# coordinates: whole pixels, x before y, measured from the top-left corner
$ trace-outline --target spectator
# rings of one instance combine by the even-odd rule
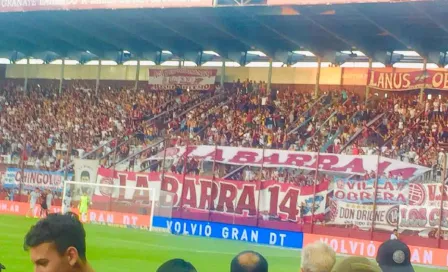
[[[394,229],[390,237],[390,240],[398,240],[399,234],[398,235],[398,230],[396,229]]]
[[[232,260],[230,270],[232,272],[268,272],[268,263],[266,259],[260,254],[256,252],[252,251],[244,251],[239,254]]]
[[[411,262],[411,253],[409,247],[404,243],[399,240],[388,240],[379,247],[376,259],[381,269],[386,272],[414,272]]]
[[[364,257],[357,257],[351,256],[353,257],[348,257],[338,261],[331,271],[334,272],[381,272],[381,269],[375,264],[371,262],[371,261]]]
[[[182,259],[171,259],[163,264],[158,268],[156,272],[197,272],[197,271],[194,266],[190,263]]]
[[[336,254],[334,250],[328,245],[319,241],[308,245],[304,247],[302,251],[301,266],[301,272],[331,272],[334,265],[336,261]]]

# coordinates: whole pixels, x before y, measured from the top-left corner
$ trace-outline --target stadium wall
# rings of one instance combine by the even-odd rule
[[[368,78],[368,68],[322,67],[320,75],[320,85],[349,86],[366,86]],[[26,65],[20,64],[3,65],[5,77],[11,79],[21,79],[25,78],[27,65],[29,79],[52,79],[59,80],[61,70],[61,66],[57,64]],[[317,68],[280,67],[282,68],[273,68],[272,79],[272,84],[315,85],[317,73]],[[255,81],[266,81],[269,73],[269,68],[245,67],[226,67],[226,75],[225,82],[230,83],[239,79],[244,80],[249,79]],[[137,67],[128,65],[103,65],[101,71],[101,80],[135,81],[135,76]],[[98,69],[96,65],[66,65],[64,69],[64,78],[67,80],[96,80]],[[373,69],[378,72],[389,73],[400,73],[418,71],[422,71],[418,69],[395,68],[387,67]],[[149,77],[148,69],[153,68],[160,68],[157,66],[141,66],[139,77],[141,81],[147,82]],[[219,80],[221,73],[221,67],[212,67],[217,70],[217,80]],[[444,71],[448,69],[440,68],[431,70]],[[209,70],[211,67],[202,67]]]
[[[272,83],[283,84],[314,84],[316,80],[317,68],[300,68],[286,67],[284,68],[273,68],[272,79]],[[269,68],[238,67],[226,67],[226,75],[225,82],[232,82],[239,79],[243,80],[248,79],[256,81],[267,81]],[[103,65],[101,71],[101,80],[123,80],[134,81],[136,73],[136,66],[122,65]],[[64,78],[69,80],[71,79],[96,80],[98,67],[94,65],[66,65],[64,69]],[[52,64],[44,65],[36,65],[30,64],[28,68],[28,74],[29,78],[49,79],[60,79],[61,66]],[[341,76],[343,68],[335,67],[327,67],[321,69],[320,83],[324,85],[341,85]],[[26,65],[18,64],[6,65],[6,78],[24,78],[26,74]],[[148,68],[157,68],[157,66],[141,66],[140,71],[140,80],[147,82],[149,77],[148,72]],[[365,85],[367,81],[367,69],[365,69],[365,79],[360,78],[359,82],[349,81],[352,85]],[[217,80],[221,75],[221,68],[217,67],[218,73]]]
[[[321,69],[319,90],[322,92],[342,89],[353,92],[361,97],[365,97],[368,77],[368,68],[363,68],[324,67]],[[280,91],[288,89],[300,92],[314,92],[317,73],[317,68],[305,68],[283,67],[281,68],[273,68],[271,87]],[[119,88],[123,87],[134,88],[135,81],[136,67],[127,65],[102,65],[100,81],[100,88],[114,87]],[[66,65],[64,72],[64,86],[69,86],[74,83],[90,87],[95,86],[98,67],[93,65]],[[37,65],[30,64],[28,68],[28,84],[43,84],[58,86],[62,66],[53,64]],[[262,81],[267,82],[268,68],[240,67],[226,67],[226,84],[231,84],[239,79],[243,81],[247,79],[258,82]],[[26,65],[18,64],[4,65],[4,77],[9,81],[13,81],[17,84],[23,84],[26,73]],[[140,73],[139,89],[148,86],[148,69],[158,66],[142,66]],[[414,69],[389,68],[375,68],[375,71],[389,74],[422,71]],[[419,93],[420,88],[412,90],[395,90],[394,94],[407,95],[415,95]],[[371,88],[370,94],[374,94],[380,97],[384,97],[392,90],[383,90]],[[441,94],[445,91],[438,89],[432,89],[428,86],[425,93],[435,95]],[[217,71],[216,81],[220,83],[221,67],[214,67]],[[441,68],[434,70],[447,72],[446,69]]]

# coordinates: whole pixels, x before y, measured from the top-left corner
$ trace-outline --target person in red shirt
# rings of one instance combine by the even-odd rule
[[[352,150],[352,155],[359,155],[360,152],[358,147],[356,146],[358,145],[353,145]]]

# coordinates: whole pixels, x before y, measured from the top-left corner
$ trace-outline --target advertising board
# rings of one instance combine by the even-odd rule
[[[249,242],[258,244],[294,248],[298,249],[302,248],[303,240],[303,233],[299,232],[285,231],[254,227],[211,222],[180,219],[175,218],[153,217],[153,226],[157,228],[164,228],[168,229],[170,233],[180,235],[185,235],[206,237],[240,241]]]

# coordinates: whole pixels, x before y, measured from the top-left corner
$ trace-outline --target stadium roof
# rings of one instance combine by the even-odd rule
[[[87,53],[102,58],[121,52],[130,52],[133,58],[152,60],[160,60],[162,50],[168,50],[180,58],[197,62],[203,50],[212,50],[224,58],[241,62],[248,50],[258,50],[266,54],[268,58],[285,62],[292,58],[303,61],[309,60],[310,56],[293,53],[298,50],[309,50],[326,61],[337,63],[339,59],[357,58],[357,54],[342,54],[341,51],[359,50],[376,61],[387,63],[403,60],[403,57],[392,53],[397,50],[412,50],[430,59],[429,61],[443,65],[448,47],[448,1],[425,1],[415,2],[296,6],[232,6],[209,8],[190,8],[111,10],[48,11],[0,13],[0,57],[16,58],[21,52],[25,56],[35,56],[51,53],[57,56],[81,58]],[[417,56],[418,62],[423,59]]]

